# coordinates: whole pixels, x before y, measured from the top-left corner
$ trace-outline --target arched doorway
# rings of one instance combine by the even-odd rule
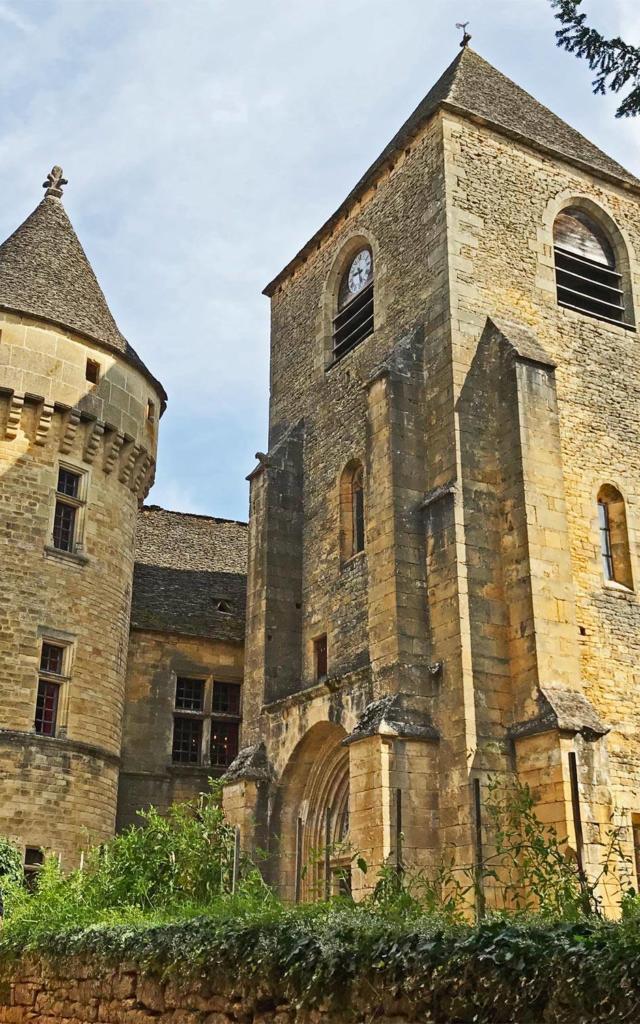
[[[349,890],[351,854],[349,846],[349,752],[342,744],[346,731],[335,723],[321,722],[312,727],[298,744],[283,773],[272,821],[272,832],[278,835],[279,857],[279,888],[284,898],[309,901]]]

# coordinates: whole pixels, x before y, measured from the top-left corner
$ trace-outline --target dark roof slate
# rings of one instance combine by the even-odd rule
[[[372,184],[384,166],[403,150],[411,139],[440,107],[452,110],[464,117],[478,118],[502,132],[573,163],[640,189],[640,180],[472,50],[467,47],[451,63],[382,152],[357,183],[337,210],[281,272],[263,290],[269,296],[293,268],[346,213],[362,191]]]
[[[119,330],[92,268],[60,199],[48,194],[13,234],[0,245],[0,306],[14,312],[23,313],[54,323],[83,335],[109,349],[120,353],[155,385],[164,401],[166,393]]]
[[[169,511],[156,506],[144,506],[138,515],[131,623],[133,628],[198,636],[233,642],[242,642],[244,635],[247,551],[247,525],[241,522]],[[219,611],[215,605],[222,599],[230,608],[230,612]]]

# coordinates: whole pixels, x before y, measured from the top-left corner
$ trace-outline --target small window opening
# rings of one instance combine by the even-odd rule
[[[155,404],[152,400],[148,400],[147,405],[147,419],[150,423],[155,421]]]
[[[211,765],[215,767],[228,767],[235,759],[238,753],[239,743],[239,722],[234,722],[213,720],[211,724],[211,742],[210,757]]]
[[[64,662],[65,648],[47,641],[42,642],[34,724],[36,734],[52,737],[56,735],[61,688],[65,680],[64,671]]]
[[[339,490],[340,510],[340,544],[341,558],[343,562],[364,551],[365,545],[364,486],[364,473],[362,463],[358,461],[347,464],[341,476]]]
[[[214,610],[221,613],[227,614],[231,614],[233,610],[232,606],[229,601],[221,600],[216,600],[214,603]]]
[[[600,489],[598,496],[598,513],[599,541],[602,570],[606,581],[619,583],[629,589],[633,589],[633,584],[624,499],[618,490],[609,484]]]
[[[315,677],[318,682],[322,681],[327,678],[328,666],[328,657],[327,636],[324,634],[314,640],[314,657]]]
[[[621,274],[617,270],[614,251],[603,230],[581,209],[572,207],[561,212],[556,219],[554,226],[554,248],[558,304],[598,319],[625,326],[624,299]]]
[[[176,683],[176,698],[175,705],[176,709],[202,712],[204,705],[204,680],[178,677]]]
[[[100,364],[98,361],[88,358],[86,362],[86,380],[93,384],[98,384],[100,377]]]
[[[84,504],[81,495],[82,475],[60,466],[58,476],[52,538],[54,547],[59,550],[69,552],[75,551],[78,541],[78,523],[79,513]]]
[[[205,680],[183,677],[176,678],[175,710],[183,714],[176,714],[174,718],[172,753],[172,759],[175,763],[190,764],[200,764],[202,755],[203,719],[205,692]]]
[[[34,892],[37,887],[38,876],[44,865],[44,853],[41,848],[26,847],[25,852],[23,869],[24,873],[24,879],[26,887],[30,892]]]
[[[353,554],[356,554],[364,550],[364,503],[363,480],[363,470],[361,465],[354,474],[352,481],[351,487]]]
[[[333,322],[333,356],[336,361],[371,334],[374,329],[374,274],[373,255],[370,247],[364,247],[353,257],[341,280],[338,292],[337,312]]]
[[[201,760],[202,734],[202,719],[175,716],[172,752],[172,759],[175,763],[190,764],[199,764]]]
[[[221,714],[240,715],[240,684],[221,682],[215,681],[213,685],[213,694],[212,707],[213,713]]]

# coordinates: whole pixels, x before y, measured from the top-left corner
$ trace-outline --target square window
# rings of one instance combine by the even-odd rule
[[[317,681],[321,681],[326,678],[328,669],[328,661],[327,638],[326,633],[314,640],[315,677]]]
[[[234,683],[214,682],[213,689],[213,694],[212,709],[214,713],[236,715],[240,715],[240,685]]]
[[[174,720],[174,726],[172,756],[173,762],[187,764],[199,764],[201,759],[202,731],[202,719],[176,716]]]
[[[41,679],[38,683],[35,718],[34,723],[35,732],[40,735],[55,736],[59,698],[60,684]]]
[[[239,723],[213,720],[211,724],[211,765],[217,767],[228,767],[237,756],[239,743]]]
[[[100,364],[98,361],[88,358],[86,362],[86,380],[93,384],[97,384],[100,376]]]
[[[78,498],[81,478],[81,475],[64,468],[60,466],[58,477],[58,482],[57,489],[58,493],[69,497]]]
[[[204,700],[204,680],[178,677],[176,683],[176,696],[175,705],[176,709],[200,712],[203,710]]]
[[[40,671],[59,675],[63,675],[63,664],[64,648],[46,641],[44,641],[42,645],[40,665]]]

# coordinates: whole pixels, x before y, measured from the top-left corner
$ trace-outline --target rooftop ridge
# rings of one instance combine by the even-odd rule
[[[587,169],[626,188],[640,191],[640,180],[597,147],[588,139],[485,60],[470,47],[465,46],[446,69],[335,211],[263,290],[264,295],[271,296],[277,287],[308,255],[348,212],[363,190],[369,187],[439,109],[448,109],[461,116],[486,124],[501,134],[505,134],[534,149],[557,157],[582,169]]]
[[[146,511],[157,511],[166,513],[170,515],[193,518],[222,524],[227,523],[247,527],[249,522],[240,520],[222,517],[218,517],[179,510],[166,509],[162,506],[154,504],[143,504],[139,510],[139,515]]]

